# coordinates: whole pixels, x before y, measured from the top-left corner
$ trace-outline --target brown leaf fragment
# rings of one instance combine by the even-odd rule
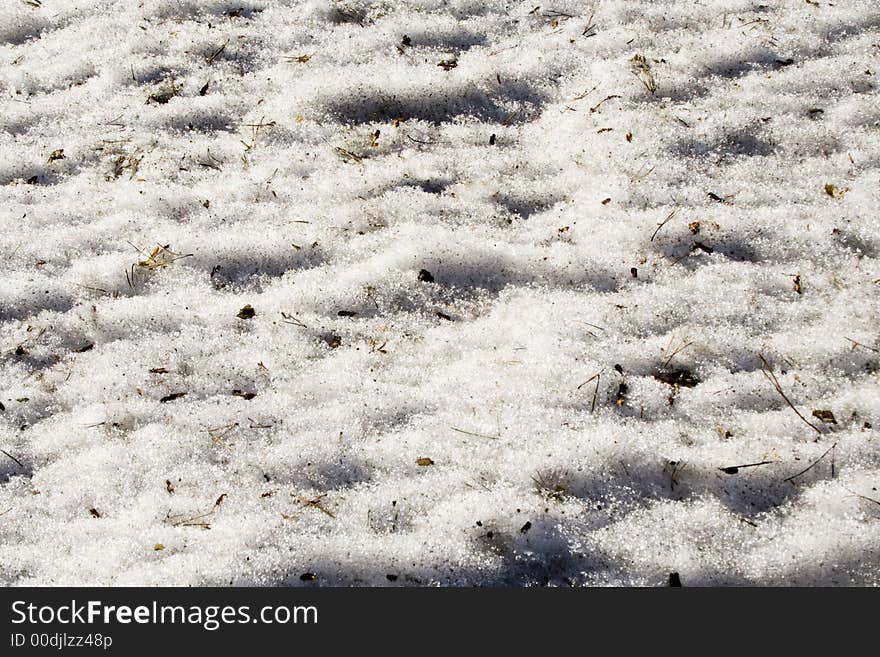
[[[699,378],[694,375],[691,371],[684,369],[674,369],[660,372],[654,375],[655,379],[668,385],[686,387],[694,387],[700,383]]]
[[[849,191],[848,187],[843,189],[839,188],[833,184],[827,183],[824,187],[825,193],[829,196],[835,199],[840,199]]]

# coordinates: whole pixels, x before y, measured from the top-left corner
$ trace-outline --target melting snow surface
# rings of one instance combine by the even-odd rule
[[[880,8],[871,1],[631,0],[551,3],[482,1],[7,0],[0,16],[0,582],[29,585],[657,585],[677,571],[684,585],[880,585]]]

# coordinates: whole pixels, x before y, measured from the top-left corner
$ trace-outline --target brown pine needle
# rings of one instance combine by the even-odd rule
[[[663,226],[667,223],[673,218],[674,218],[678,211],[678,208],[675,208],[662,222],[658,224],[655,230],[650,239],[652,242],[656,236]]]
[[[1,449],[0,448],[0,452],[1,452],[17,464],[17,465],[23,469],[25,468],[24,464],[19,460],[11,454],[5,450]]]
[[[601,371],[595,374],[588,379],[577,387],[578,390],[587,384],[594,380],[596,381],[595,388],[591,404],[590,413],[594,412],[599,390],[600,380]]]
[[[858,498],[875,504],[880,505],[880,500],[865,496],[855,492],[848,489],[844,489],[854,496]]]
[[[661,367],[665,367],[669,365],[669,364],[675,356],[693,344],[693,342],[686,342],[683,340],[681,345],[672,351],[669,355],[663,362]],[[669,346],[672,345],[671,341]]]
[[[822,435],[823,433],[820,429],[809,421],[802,415],[788,398],[782,389],[781,385],[776,377],[773,373],[769,364],[763,356],[759,354],[759,357],[762,363],[762,371],[766,378],[771,382],[775,389],[801,420],[819,434]]]
[[[853,348],[860,347],[876,353],[880,353],[880,349],[874,348],[846,337],[843,338],[853,344]]]
[[[210,524],[202,519],[210,517],[228,496],[224,493],[219,496],[211,507],[209,511],[187,518],[186,519],[185,514],[174,514],[166,513],[165,522],[166,526],[170,522],[171,526],[197,526],[206,529],[210,529]]]
[[[467,435],[491,439],[498,439],[500,436],[495,436],[484,434],[468,431],[452,426],[450,426],[451,429],[457,432]]]
[[[822,454],[819,458],[814,461],[806,468],[800,472],[785,479],[783,481],[787,482],[791,481],[800,476],[804,474],[811,469],[816,465],[829,453],[836,449],[837,443],[834,443],[831,447]]]

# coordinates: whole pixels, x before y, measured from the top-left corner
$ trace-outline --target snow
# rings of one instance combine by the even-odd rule
[[[11,0],[0,6],[0,199],[0,581],[7,585],[664,585],[675,571],[685,585],[880,585],[880,212],[880,7],[863,0],[755,2],[751,0],[553,2],[443,1]],[[831,410],[834,424],[812,415]]]

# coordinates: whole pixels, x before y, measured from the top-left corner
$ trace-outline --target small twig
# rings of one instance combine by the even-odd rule
[[[801,420],[809,426],[820,435],[824,434],[820,429],[809,421],[802,415],[788,398],[782,389],[781,385],[764,357],[759,354],[759,357],[762,363],[762,371],[766,377],[772,384],[783,399],[791,408]]]
[[[829,453],[833,451],[836,447],[837,443],[835,443],[827,450],[817,459],[813,462],[806,468],[800,472],[783,480],[783,481],[787,482],[791,481],[800,476],[804,474],[811,469],[816,465]]]

